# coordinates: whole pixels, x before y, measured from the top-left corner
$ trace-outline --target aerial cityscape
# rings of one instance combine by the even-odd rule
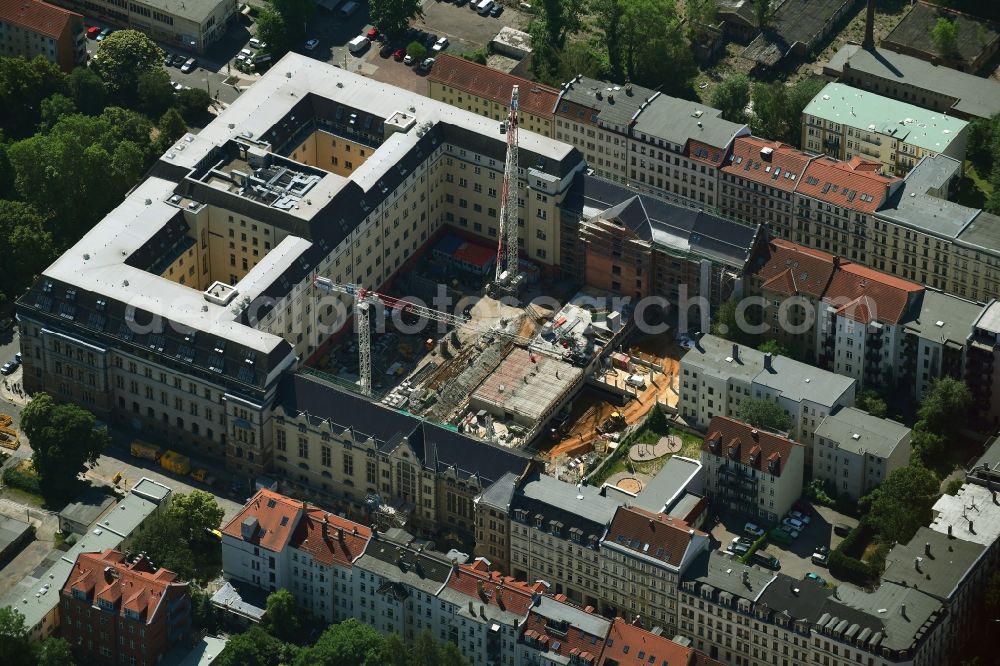
[[[0,0],[0,468],[0,666],[1000,666],[990,638],[1000,614],[1000,3],[970,0]]]

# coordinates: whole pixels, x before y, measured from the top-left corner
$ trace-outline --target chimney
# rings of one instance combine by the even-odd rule
[[[769,352],[764,354],[764,369],[769,372],[772,371],[772,354]]]
[[[871,49],[875,47],[874,38],[875,2],[875,0],[868,0],[867,5],[867,11],[865,29],[865,34],[862,46],[866,49]]]
[[[931,554],[931,546],[930,542],[926,542],[925,545],[925,555],[929,557]]]
[[[735,362],[739,362],[739,344],[733,342],[732,349],[732,357]]]
[[[914,566],[916,571],[921,572],[921,564],[922,558],[920,557],[915,557],[914,560]]]
[[[904,619],[908,619],[906,615],[906,604],[902,602],[901,607],[901,614]]]
[[[841,262],[841,258],[838,254],[833,257],[833,265],[834,269],[839,269],[840,267]]]
[[[968,529],[971,534],[975,534],[973,521],[970,518]]]
[[[342,542],[344,541],[345,533],[343,528],[338,528],[338,541]]]
[[[947,532],[949,539],[953,538],[952,531],[952,526],[950,523],[947,527]]]
[[[325,542],[329,540],[328,525],[325,519],[322,522],[322,537]]]

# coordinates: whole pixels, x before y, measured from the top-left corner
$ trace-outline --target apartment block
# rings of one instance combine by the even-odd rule
[[[685,522],[660,513],[655,513],[636,507],[623,506],[618,508],[600,545],[600,573],[602,614],[628,618],[638,624],[649,629],[659,627],[665,635],[673,636],[678,630],[677,587],[680,576],[700,553],[707,551],[710,545],[709,535],[693,528]]]
[[[239,475],[257,475],[275,467],[272,416],[281,379],[317,353],[344,324],[334,300],[350,309],[349,300],[314,289],[314,278],[379,288],[404,271],[446,226],[495,243],[506,141],[496,122],[293,53],[197,135],[188,134],[167,151],[125,201],[48,268],[18,303],[27,391],[48,391],[58,399],[80,403],[104,419],[166,439],[220,461]],[[528,131],[520,137],[519,217],[523,220],[524,256],[533,259],[543,274],[555,273],[560,263],[563,198],[585,164],[575,149]]]
[[[510,531],[509,508],[519,478],[518,474],[507,472],[474,499],[475,531],[475,555],[488,561],[492,569],[504,573],[510,572]]]
[[[973,407],[975,418],[982,423],[994,426],[1000,424],[1000,302],[993,299],[984,308],[974,322],[966,342],[966,352],[965,381],[974,395],[980,398]]]
[[[533,471],[520,479],[510,504],[510,560],[513,577],[523,580],[544,580],[551,584],[550,592],[564,595],[574,603],[597,608],[601,591],[599,543],[619,506],[619,502],[602,496],[597,488],[590,486],[575,486]]]
[[[891,420],[875,417],[864,411],[851,407],[826,417],[817,430],[816,453],[813,458],[812,475],[813,479],[822,479],[836,496],[846,496],[856,501],[873,490],[893,471],[909,464],[911,449],[911,429]]]
[[[40,0],[3,0],[0,4],[0,56],[21,56],[29,60],[39,55],[57,65],[65,72],[69,72],[77,65],[86,62],[87,56],[83,17],[79,14]]]
[[[598,661],[604,649],[611,626],[611,621],[595,613],[593,607],[581,608],[566,602],[565,596],[557,594],[553,597],[541,597],[531,608],[524,622],[524,628],[516,647],[515,656],[516,663],[534,666],[554,666],[558,664],[573,664],[579,666],[594,666]]]
[[[191,52],[203,54],[207,48],[222,38],[238,15],[237,3],[232,0],[213,0],[202,3],[176,3],[165,0],[136,0],[126,3],[115,0],[57,0],[57,4],[99,19],[117,27],[135,29],[155,40]]]
[[[802,145],[807,150],[822,152],[835,158],[849,160],[856,155],[880,163],[884,174],[903,176],[925,156],[942,154],[960,161],[964,161],[968,134],[968,122],[937,112],[929,111],[918,106],[863,91],[841,83],[830,83],[805,107],[802,117]]]
[[[806,447],[805,464],[811,464],[815,431],[824,417],[840,408],[853,406],[856,386],[855,380],[781,356],[774,357],[712,335],[703,335],[681,359],[680,366],[681,379],[679,409],[680,415],[687,423],[706,431],[715,416],[736,417],[742,400],[761,399],[774,402],[788,414],[791,424],[788,438]]]
[[[174,646],[186,646],[191,640],[191,625],[188,583],[178,581],[176,574],[166,569],[158,568],[143,554],[131,559],[117,550],[110,549],[95,553],[79,553],[60,595],[61,635],[71,646],[76,656],[90,663],[107,664],[157,664]]]
[[[260,490],[222,530],[223,569],[227,578],[247,583],[270,592],[279,589],[289,590],[299,606],[310,614],[327,622],[339,622],[356,615],[351,567],[364,551],[372,533],[369,528],[308,504],[268,490]]]
[[[785,437],[759,430],[744,422],[718,415],[710,421],[701,452],[701,461],[706,471],[705,493],[710,499],[725,510],[746,515],[764,522],[775,523],[788,513],[801,495],[804,478],[805,447]]]
[[[554,139],[554,111],[560,90],[481,65],[458,56],[443,53],[435,57],[435,63],[427,77],[429,85],[428,96],[434,99],[500,122],[505,121],[508,116],[512,90],[515,85],[519,87],[518,127]]]

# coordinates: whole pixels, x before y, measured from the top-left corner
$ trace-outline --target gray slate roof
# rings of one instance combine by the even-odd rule
[[[925,289],[922,295],[919,312],[916,317],[905,324],[906,331],[917,333],[920,337],[943,343],[950,342],[963,346],[970,333],[973,325],[983,310],[983,305],[931,289]]]
[[[691,139],[716,147],[725,149],[737,134],[747,126],[721,119],[721,111],[703,104],[665,95],[658,95],[637,115],[633,131],[662,139],[683,146]]]
[[[909,434],[910,429],[892,420],[879,418],[857,408],[849,407],[841,410],[824,418],[814,433],[818,436],[837,443],[840,449],[854,453],[866,452],[884,458],[888,457],[899,443]]]
[[[756,602],[769,586],[774,583],[777,577],[773,572],[754,566],[744,565],[717,550],[711,550],[703,553],[696,558],[681,577],[682,582],[693,582],[699,585],[707,585],[718,591]]]
[[[419,551],[386,539],[374,532],[363,554],[354,564],[355,567],[374,573],[390,581],[414,588],[436,595],[451,575],[452,563],[442,554],[431,551]]]
[[[956,588],[968,574],[971,568],[975,567],[986,550],[983,545],[957,538],[951,538],[928,527],[921,527],[909,543],[893,546],[886,558],[886,567],[881,579],[921,590],[945,602],[954,595]]]
[[[817,627],[821,632],[836,636],[844,632],[852,632],[855,639],[866,645],[872,643],[896,651],[912,648],[927,632],[943,611],[941,603],[926,593],[889,582],[885,582],[872,592],[867,592],[846,584],[838,586],[825,605]]]
[[[626,87],[582,76],[578,77],[564,87],[557,105],[556,111],[558,114],[563,100],[596,110],[600,123],[622,126],[627,125],[643,103],[653,95],[655,91],[633,84],[631,94],[626,92]]]

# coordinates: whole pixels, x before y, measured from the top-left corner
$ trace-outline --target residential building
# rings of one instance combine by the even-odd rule
[[[426,77],[429,85],[428,97],[500,122],[507,120],[513,86],[519,86],[518,128],[554,138],[554,110],[560,90],[493,69],[458,56],[443,53],[435,57],[434,66]]]
[[[502,573],[507,573],[511,571],[509,556],[510,552],[510,530],[509,509],[519,475],[508,472],[484,490],[474,501],[475,523],[475,555],[488,561],[491,568]]]
[[[434,531],[445,526],[471,538],[475,527],[475,499],[507,473],[522,474],[532,457],[522,451],[484,442],[373,402],[310,375],[298,374],[284,378],[280,402],[274,411],[274,468],[285,486],[338,512],[355,512],[361,507],[388,506],[396,517],[415,529]]]
[[[631,123],[644,104],[654,95],[654,91],[634,84],[618,85],[578,75],[561,88],[555,107],[555,139],[572,145],[582,152],[588,166],[600,177],[619,183],[626,182]]]
[[[305,360],[320,355],[342,326],[349,299],[312,288],[315,278],[380,288],[411,264],[446,227],[495,243],[506,143],[496,122],[303,56],[290,54],[197,135],[186,135],[164,155],[124,201],[45,271],[18,303],[26,390],[81,404],[103,418],[225,463],[235,473],[254,477],[275,467],[272,417],[280,382]],[[560,263],[563,198],[585,164],[575,149],[528,131],[520,135],[519,215],[524,221],[524,256],[535,262],[543,275],[555,274]],[[240,179],[279,173],[284,180],[259,191],[242,187]]]
[[[154,567],[148,557],[140,555],[130,560],[120,551],[108,549],[98,553],[80,553],[60,594],[61,635],[71,646],[76,656],[90,663],[107,664],[155,664],[175,646],[187,645],[191,638],[191,614],[188,583],[178,581],[176,574],[166,569]]]
[[[655,93],[640,108],[632,120],[628,140],[628,162],[627,182],[640,191],[654,194],[687,205],[711,210],[718,209],[718,171],[725,163],[734,138],[750,134],[746,124],[733,123],[721,118],[721,111],[690,101]]]
[[[774,402],[788,414],[791,425],[787,438],[806,446],[805,465],[811,465],[814,433],[824,417],[842,407],[854,406],[855,380],[781,356],[774,357],[751,348],[732,343],[713,335],[703,335],[681,359],[679,414],[686,422],[705,431],[715,416],[735,417],[743,400],[760,399]]]
[[[887,36],[881,40],[881,48],[912,56],[933,63],[942,63],[959,71],[974,74],[979,72],[1000,48],[1000,27],[981,18],[922,0],[918,0]],[[932,28],[942,18],[957,24],[957,54],[940,53],[931,36]]]
[[[202,3],[177,3],[166,0],[133,0],[126,4],[115,0],[56,0],[57,4],[99,19],[117,27],[134,29],[144,33],[152,39],[186,51],[202,54],[213,44],[222,39],[238,15],[237,3],[233,0],[213,0]]]
[[[712,418],[702,445],[701,460],[706,472],[706,495],[727,511],[746,515],[763,522],[776,523],[783,518],[801,496],[804,478],[805,447],[782,436],[759,430],[744,422],[718,415]]]
[[[892,471],[909,465],[911,449],[911,430],[894,421],[877,417],[850,406],[824,418],[817,431],[816,452],[813,459],[812,478],[824,480],[835,496],[846,496],[855,502],[878,486]]]
[[[839,159],[850,159],[856,155],[880,162],[883,174],[903,176],[925,156],[943,154],[961,162],[965,157],[968,134],[966,121],[906,103],[859,90],[840,83],[830,83],[805,107],[802,117],[802,145],[807,150],[822,152]]]
[[[993,298],[984,308],[973,324],[966,340],[966,360],[965,381],[974,395],[980,397],[973,406],[974,417],[978,422],[995,427],[1000,424],[1000,302]]]
[[[652,633],[619,617],[612,622],[598,666],[643,666],[668,664],[668,666],[721,666],[721,662],[712,659],[688,646],[673,641],[660,634]]]
[[[563,251],[563,271],[593,286],[639,299],[651,296],[677,303],[702,298],[712,307],[743,293],[743,278],[748,261],[763,238],[756,225],[746,226],[708,213],[677,205],[592,176],[580,176],[579,190],[571,195],[573,208],[564,212]],[[582,206],[583,216],[579,214],[577,205]]]
[[[870,47],[864,48],[855,44],[845,44],[823,68],[824,73],[838,78],[841,83],[962,119],[989,118],[1000,111],[1000,82],[961,71],[885,48]]]
[[[426,630],[439,635],[441,628],[452,625],[454,607],[437,599],[453,573],[455,563],[442,554],[425,548],[414,542],[412,535],[397,529],[373,533],[362,556],[355,561],[352,573],[353,585],[352,595],[356,601],[354,617],[386,634],[395,634],[411,645],[420,633]]]
[[[60,554],[48,568],[31,572],[10,587],[0,599],[0,607],[13,607],[25,617],[25,627],[31,640],[38,641],[56,634],[61,625],[60,594],[81,554],[103,552],[109,550],[128,552],[136,537],[144,532],[147,520],[169,504],[172,493],[171,488],[143,476],[117,504],[99,519],[95,527],[82,536],[65,552]]]
[[[679,577],[699,554],[708,550],[710,543],[709,534],[693,529],[684,521],[635,507],[618,507],[600,546],[600,559],[601,613],[606,616],[612,613],[620,617],[628,617],[632,623],[650,629],[658,627],[668,636],[674,636],[678,630],[677,589]]]
[[[561,666],[572,664],[576,666],[595,666],[605,646],[611,626],[611,621],[595,613],[593,607],[582,608],[567,602],[565,595],[556,595],[552,597],[539,597],[528,613],[515,653],[515,663],[527,666]]]
[[[550,583],[550,592],[564,595],[574,603],[595,607],[599,605],[600,585],[599,544],[620,503],[603,496],[592,486],[575,486],[537,472],[524,475],[519,481],[510,504],[510,559],[513,576],[521,580],[544,580]]]
[[[793,3],[782,3],[774,9],[773,17],[764,30],[753,16],[755,27],[759,33],[741,54],[742,58],[749,60],[755,68],[774,69],[787,66],[788,59],[803,60],[817,49],[854,7],[856,0],[803,0]]]
[[[269,490],[260,490],[222,530],[223,569],[227,578],[247,583],[267,591],[285,589],[291,592],[299,606],[311,615],[327,622],[337,622],[355,616],[356,611],[353,590],[352,566],[364,551],[372,533],[370,528]]]
[[[85,28],[82,15],[39,0],[1,0],[0,5],[0,56],[22,56],[30,61],[40,55],[58,66],[65,72],[69,72],[77,65],[86,62],[87,57]]]

